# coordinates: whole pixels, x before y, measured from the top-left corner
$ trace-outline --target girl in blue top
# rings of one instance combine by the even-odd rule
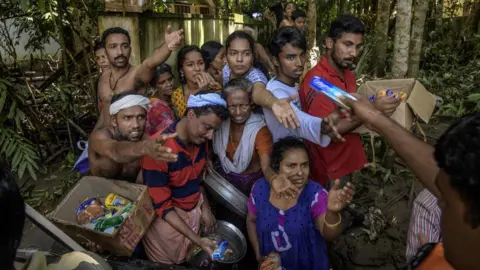
[[[257,181],[252,189],[248,204],[249,211],[247,221],[248,236],[259,262],[272,251],[280,254],[282,267],[288,270],[306,269],[311,270],[329,270],[325,241],[331,241],[337,238],[341,232],[341,218],[339,213],[352,199],[354,194],[353,185],[349,182],[344,188],[340,188],[340,181],[336,180],[332,189],[328,192],[319,184],[308,179],[309,171],[309,161],[308,154],[305,144],[300,140],[294,137],[285,137],[274,144],[271,159],[271,167],[275,172],[288,174],[289,179],[300,191],[300,195],[296,198],[286,198],[277,196],[270,188],[269,184],[263,179]]]

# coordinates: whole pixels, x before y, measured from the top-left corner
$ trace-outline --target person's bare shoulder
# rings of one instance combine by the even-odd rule
[[[108,128],[107,128],[100,126],[95,126],[93,131],[90,135],[90,140],[96,140],[111,139],[113,140],[112,136]]]

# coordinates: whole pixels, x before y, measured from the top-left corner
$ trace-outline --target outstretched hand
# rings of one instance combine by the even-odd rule
[[[299,193],[299,189],[288,179],[292,176],[296,174],[296,173],[297,172],[293,171],[291,173],[285,174],[281,173],[274,176],[271,180],[271,187],[274,192],[277,196],[277,198],[283,197],[287,199],[296,198]]]
[[[376,121],[377,117],[383,114],[378,110],[375,107],[371,102],[362,96],[354,94],[356,100],[346,98],[343,102],[348,105],[351,109],[351,113],[358,117],[362,122],[368,126],[373,124]]]
[[[284,125],[287,129],[295,129],[299,127],[300,123],[295,112],[291,106],[290,103],[296,99],[297,95],[293,93],[290,97],[276,100],[273,104],[271,109],[274,114],[277,118],[280,123]]]
[[[327,135],[334,140],[344,142],[345,140],[342,135],[338,132],[337,126],[340,120],[343,117],[350,119],[350,113],[345,109],[341,107],[337,107],[331,114],[326,117],[324,117],[321,126],[321,133]]]
[[[337,213],[343,209],[353,200],[354,192],[354,187],[349,181],[342,189],[340,186],[340,180],[338,179],[334,181],[334,184],[328,193],[328,200],[327,207],[330,212]]]
[[[178,157],[176,153],[172,153],[172,149],[164,146],[165,142],[169,139],[177,137],[177,132],[172,134],[163,134],[152,140],[147,140],[147,143],[145,145],[144,153],[149,156],[156,160],[167,162],[176,162]]]
[[[172,51],[178,49],[181,45],[184,38],[184,30],[182,29],[177,30],[172,32],[172,28],[169,24],[166,30],[164,38],[167,45],[168,49]]]

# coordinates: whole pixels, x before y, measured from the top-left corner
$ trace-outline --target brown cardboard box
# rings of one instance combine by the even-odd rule
[[[132,253],[155,217],[155,213],[151,199],[148,193],[147,186],[120,181],[110,180],[100,177],[86,176],[79,180],[77,184],[66,196],[49,217],[58,227],[75,240],[80,243],[84,243],[90,241],[97,244],[104,249],[120,256],[131,256]],[[134,201],[134,206],[123,223],[113,234],[109,234],[95,231],[78,224],[76,217],[76,210],[80,203],[87,198],[92,197],[105,198],[108,194],[112,192],[128,199]]]
[[[400,125],[406,129],[411,130],[414,124],[415,115],[417,115],[423,122],[428,123],[435,108],[436,101],[434,95],[427,91],[423,85],[418,81],[414,79],[395,79],[391,80],[384,80],[368,81],[359,87],[358,94],[361,94],[368,98],[376,93],[378,90],[389,89],[395,92],[401,91],[407,93],[408,97],[406,102],[402,102],[391,117],[394,120]],[[375,135],[379,135],[363,126],[362,126],[353,131],[356,133],[371,133]]]

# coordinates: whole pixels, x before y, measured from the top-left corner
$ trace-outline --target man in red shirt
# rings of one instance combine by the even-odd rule
[[[363,23],[357,18],[351,15],[345,15],[338,18],[331,24],[326,43],[327,52],[312,70],[306,74],[299,91],[302,110],[313,116],[324,117],[330,114],[336,107],[335,103],[325,96],[310,88],[309,84],[314,76],[322,77],[334,85],[350,93],[356,93],[356,81],[355,74],[349,69],[354,62],[361,45],[365,31]],[[332,141],[328,147],[322,147],[307,141],[309,145],[310,156],[312,163],[311,178],[324,185],[328,186],[329,180],[341,179],[343,184],[350,180],[350,174],[364,167],[367,162],[360,136],[351,132],[361,125],[362,121],[353,116],[351,121],[343,119],[337,124],[338,131],[345,139],[345,143]],[[391,97],[383,97],[375,100],[375,107],[387,115],[391,115],[399,104],[399,101]]]

